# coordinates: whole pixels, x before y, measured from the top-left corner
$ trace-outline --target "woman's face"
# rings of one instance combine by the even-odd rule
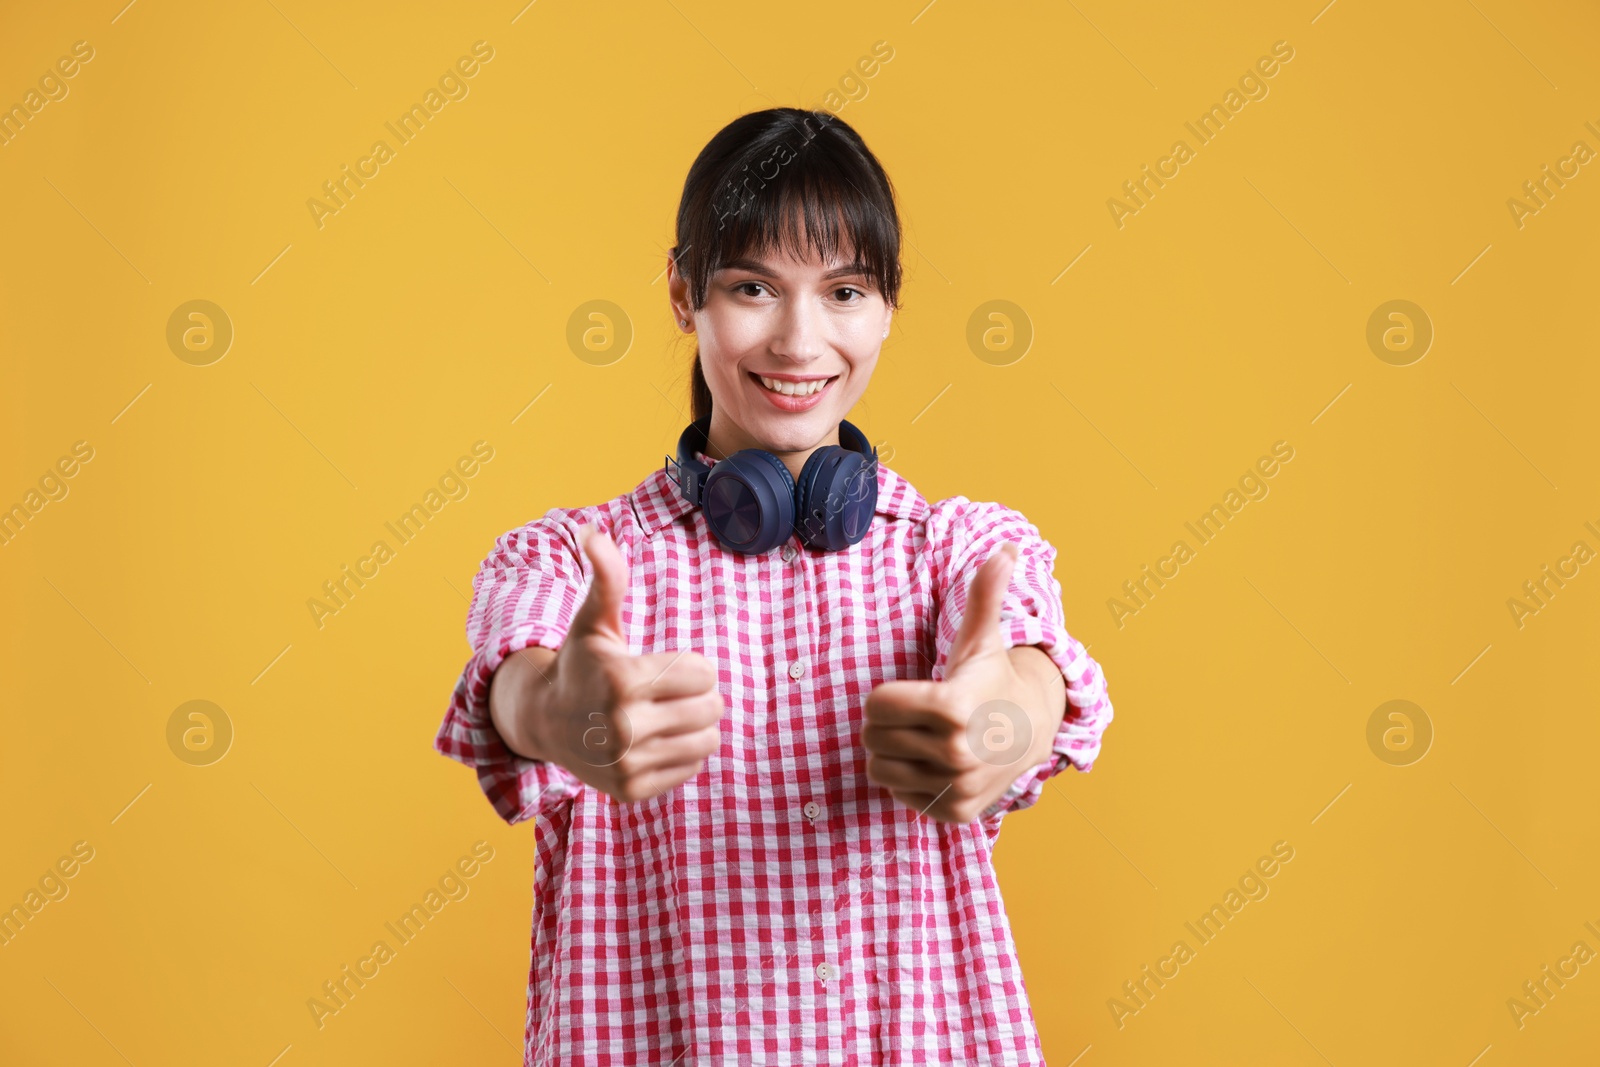
[[[726,455],[745,447],[767,448],[796,467],[816,446],[838,442],[837,428],[866,389],[893,312],[866,274],[851,268],[847,257],[824,263],[813,248],[809,260],[798,260],[784,250],[732,263],[713,274],[703,309],[692,308],[686,280],[668,268],[675,317],[698,334],[702,369],[713,397],[711,440]],[[781,395],[761,379],[783,388],[818,389],[809,395]]]

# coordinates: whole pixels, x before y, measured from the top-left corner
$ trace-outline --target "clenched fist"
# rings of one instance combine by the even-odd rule
[[[508,746],[521,755],[558,764],[592,787],[626,804],[646,800],[671,790],[701,771],[706,758],[720,747],[720,722],[724,707],[713,664],[694,651],[632,655],[628,648],[620,615],[627,587],[626,563],[607,533],[587,527],[591,531],[582,544],[594,572],[592,584],[558,652],[533,647],[507,658],[493,676],[490,698],[491,717]]]
[[[940,822],[970,823],[1003,794],[1022,772],[1044,761],[1042,746],[1049,744],[1065,710],[1064,680],[1043,650],[1027,647],[1007,649],[1000,627],[1001,608],[1018,550],[1009,542],[985,561],[970,583],[962,623],[947,658],[943,680],[896,680],[877,685],[867,697],[860,740],[867,752],[866,771],[869,779],[889,790],[895,800]]]

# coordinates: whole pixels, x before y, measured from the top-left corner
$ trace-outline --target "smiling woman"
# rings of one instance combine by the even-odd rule
[[[739,117],[712,138],[689,170],[668,265],[670,306],[681,329],[696,334],[692,423],[679,434],[677,453],[630,492],[587,507],[557,507],[501,537],[478,571],[466,627],[474,652],[460,676],[435,747],[476,769],[479,786],[508,823],[538,818],[525,1063],[848,1062],[900,1067],[933,1062],[1044,1064],[991,854],[1002,816],[1036,803],[1052,775],[1093,766],[1112,712],[1100,668],[1066,629],[1053,546],[1015,509],[959,495],[931,502],[881,460],[865,433],[845,418],[867,388],[900,297],[900,224],[889,179],[855,130],[827,113],[780,107]]]
[[[756,445],[769,449],[798,477],[807,454],[819,444],[839,444],[838,425],[864,393],[899,301],[901,237],[891,181],[852,127],[825,113],[783,108],[748,114],[729,124],[701,150],[686,179],[668,269],[671,300],[680,328],[700,336],[692,373],[693,419],[710,418],[708,454],[719,457]],[[764,180],[752,189],[751,169]],[[737,202],[736,213],[718,209]]]

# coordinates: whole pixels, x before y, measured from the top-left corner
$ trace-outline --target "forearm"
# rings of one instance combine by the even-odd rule
[[[1063,675],[1052,659],[1040,647],[1028,645],[1009,648],[1008,653],[1014,670],[1028,685],[1034,699],[1022,703],[1032,729],[1030,748],[1027,759],[1019,762],[1018,774],[1047,761],[1066,710],[1066,687]]]
[[[494,727],[508,748],[518,755],[531,759],[547,759],[541,744],[543,719],[547,708],[547,697],[553,690],[557,651],[541,647],[530,647],[508,656],[496,670],[491,682],[489,700],[490,717]]]

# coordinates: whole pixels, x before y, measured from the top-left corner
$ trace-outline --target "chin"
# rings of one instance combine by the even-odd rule
[[[765,420],[753,428],[752,436],[764,442],[767,450],[777,452],[798,452],[815,446],[837,422],[828,422],[826,416],[817,416],[813,413],[807,413],[803,424],[792,421],[777,425]]]
[[[765,441],[767,450],[793,453],[812,446],[838,424],[838,416],[821,411],[803,411],[793,414],[766,414],[764,410],[749,425],[750,436]]]

